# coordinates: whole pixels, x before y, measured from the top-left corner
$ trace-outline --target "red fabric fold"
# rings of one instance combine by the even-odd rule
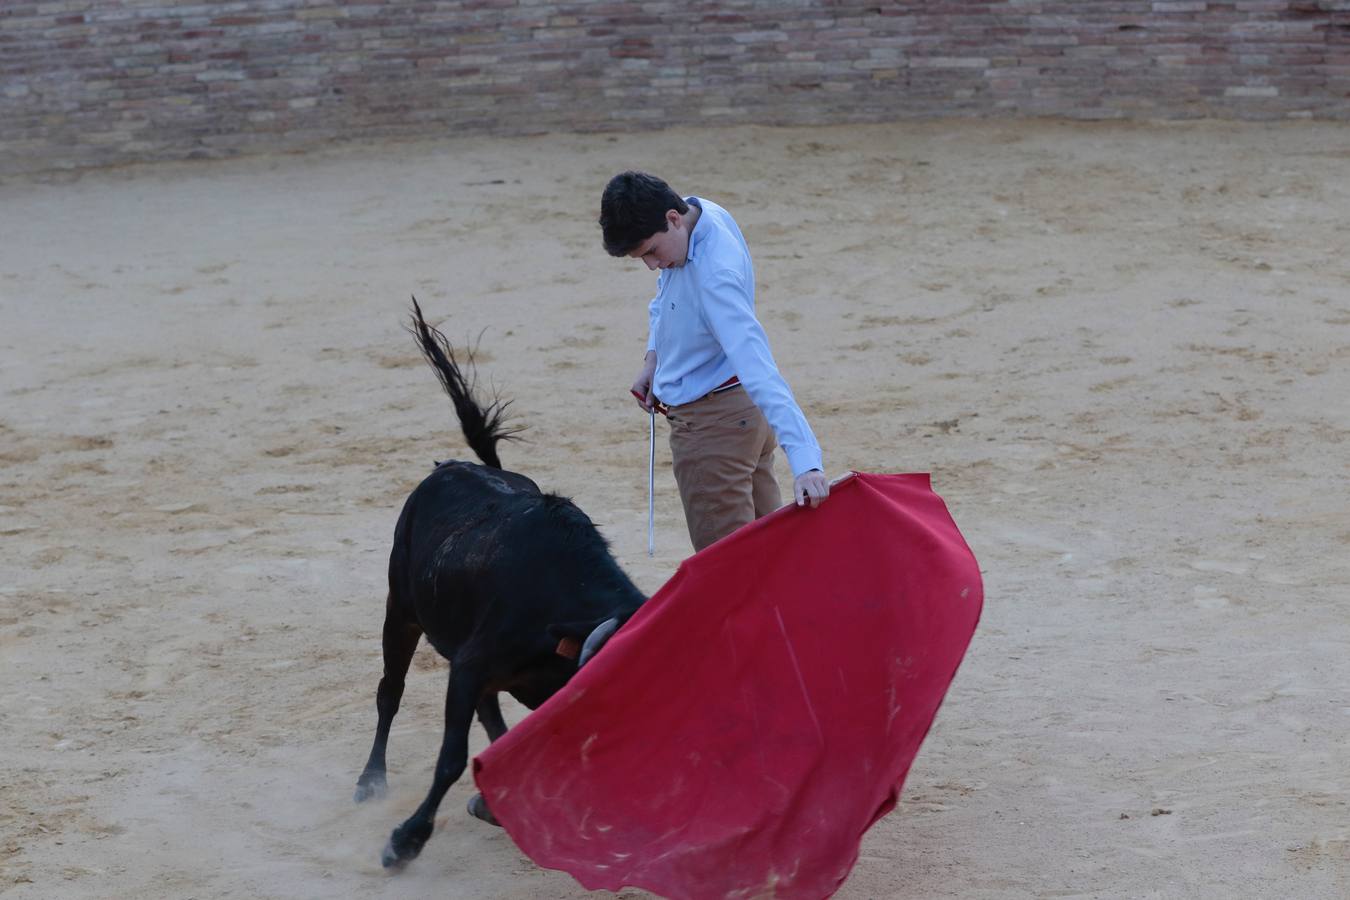
[[[864,831],[895,806],[901,786],[973,635],[983,602],[979,566],[926,475],[856,475],[834,486],[829,500],[817,509],[784,508],[692,556],[568,686],[474,760],[474,776],[494,813],[522,850],[541,866],[565,870],[590,889],[637,886],[671,898],[757,897],[810,898],[832,895],[853,867]]]

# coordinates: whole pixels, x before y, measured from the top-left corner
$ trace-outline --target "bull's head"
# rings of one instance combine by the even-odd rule
[[[557,651],[560,655],[577,659],[578,669],[584,666],[605,644],[617,631],[628,616],[621,617],[615,616],[599,621],[585,621],[550,625],[548,630],[551,635],[559,640]]]

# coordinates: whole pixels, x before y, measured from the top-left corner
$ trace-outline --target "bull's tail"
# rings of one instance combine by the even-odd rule
[[[496,447],[499,440],[511,440],[522,429],[505,425],[505,412],[510,403],[496,398],[484,406],[474,398],[476,379],[472,350],[468,351],[466,365],[469,375],[467,379],[459,367],[452,347],[441,332],[425,322],[420,308],[414,296],[412,332],[424,357],[436,373],[439,380],[452,400],[468,445],[484,464],[501,469]]]

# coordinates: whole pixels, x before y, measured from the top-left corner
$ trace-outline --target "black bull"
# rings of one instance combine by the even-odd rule
[[[383,633],[384,673],[377,690],[378,723],[371,754],[355,791],[358,802],[383,792],[386,784],[385,751],[391,723],[399,706],[410,661],[422,634],[450,663],[443,738],[430,791],[413,815],[394,830],[381,858],[387,868],[415,858],[433,831],[433,819],[448,788],[461,776],[467,764],[469,731],[475,711],[492,741],[507,731],[496,694],[507,691],[532,710],[556,692],[646,599],[619,567],[590,519],[568,499],[543,493],[530,478],[501,469],[495,445],[512,434],[502,423],[503,403],[479,404],[443,335],[425,322],[415,300],[413,330],[421,350],[452,399],[468,444],[485,464],[456,461],[441,463],[407,498],[395,530],[389,566],[389,590]],[[578,661],[559,654],[560,640],[585,641]],[[469,811],[491,820],[482,798],[475,796]]]

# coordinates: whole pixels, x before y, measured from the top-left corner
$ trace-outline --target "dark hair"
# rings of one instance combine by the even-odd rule
[[[666,212],[673,209],[682,215],[688,212],[688,205],[665,181],[652,175],[634,171],[627,171],[613,177],[603,191],[599,223],[602,229],[605,249],[611,255],[617,257],[625,256],[653,235],[667,230]]]

